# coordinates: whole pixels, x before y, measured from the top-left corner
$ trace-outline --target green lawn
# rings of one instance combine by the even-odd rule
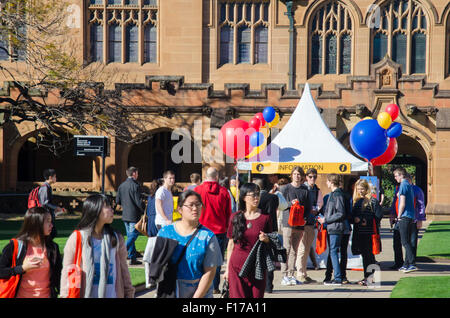
[[[56,219],[56,226],[58,233],[57,238],[56,236],[55,241],[59,246],[60,252],[63,254],[64,247],[69,235],[73,232],[79,221],[78,217],[77,219]],[[16,236],[22,224],[22,220],[18,220],[10,221],[0,220],[0,253],[8,243],[10,239]],[[133,284],[135,286],[142,283],[145,283],[144,270],[143,268],[130,268],[130,273]],[[147,237],[143,236],[139,236],[136,242],[136,249],[143,254],[147,243]],[[126,233],[125,228],[121,219],[117,218],[113,222],[112,226],[123,234],[126,241]]]
[[[420,257],[450,259],[450,221],[442,221],[440,222],[432,222],[428,227],[418,245],[417,256]]]
[[[450,298],[450,276],[425,276],[421,277],[407,277],[401,278],[394,288],[391,294],[390,298]]]

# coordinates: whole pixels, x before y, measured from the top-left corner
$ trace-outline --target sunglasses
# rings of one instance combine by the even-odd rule
[[[259,191],[258,193],[252,193],[246,194],[246,196],[250,196],[254,198],[261,196],[260,195]]]
[[[311,179],[317,179],[317,175],[309,176],[310,175],[306,176]]]

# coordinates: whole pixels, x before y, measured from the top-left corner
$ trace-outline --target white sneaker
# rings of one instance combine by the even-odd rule
[[[283,286],[287,286],[291,285],[290,280],[287,276],[284,276],[281,281],[281,285]]]
[[[290,285],[294,286],[297,285],[298,282],[295,277],[292,276],[288,278],[290,283]]]

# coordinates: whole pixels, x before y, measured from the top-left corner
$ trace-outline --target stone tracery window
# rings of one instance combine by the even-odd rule
[[[320,74],[350,74],[352,67],[352,47],[353,25],[349,10],[339,1],[332,0],[327,2],[315,12],[312,19],[310,32],[311,36],[310,48],[311,60],[311,75]]]
[[[89,54],[88,58],[90,62],[115,62],[122,63],[133,62],[141,64],[146,63],[157,63],[157,47],[158,7],[157,0],[90,0],[88,4],[88,32]]]
[[[422,73],[426,73],[426,59],[427,37],[428,33],[427,28],[427,20],[425,12],[419,3],[414,0],[397,0],[393,1],[387,1],[381,8],[380,17],[380,24],[378,28],[374,28],[372,33],[373,39],[373,47],[372,52],[373,63],[376,63],[383,59],[386,54],[390,56],[392,60],[401,65],[403,73],[407,74]]]
[[[222,0],[218,2],[219,12],[219,44],[219,64],[268,64],[269,36],[269,10],[270,0]]]

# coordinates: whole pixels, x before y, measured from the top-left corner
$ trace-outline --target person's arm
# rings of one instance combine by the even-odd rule
[[[155,204],[156,212],[161,215],[164,220],[170,224],[171,222],[172,221],[168,219],[164,212],[163,207],[162,200],[160,199],[156,199]]]
[[[229,239],[227,247],[227,257],[226,255],[227,263],[225,269],[225,274],[224,272],[223,278],[226,280],[228,280],[229,266],[230,259],[234,248],[234,244],[233,239]]]
[[[11,268],[12,262],[12,258],[13,254],[14,246],[12,241],[10,241],[4,248],[0,258],[0,279],[8,279],[12,276],[19,274],[23,274],[24,270],[22,266],[23,265],[17,265],[13,268]]]
[[[59,209],[59,207],[55,205],[50,202],[48,192],[49,190],[47,186],[45,185],[44,185],[40,187],[38,193],[39,202],[41,205],[41,206],[50,208],[51,210],[57,212],[55,211]]]
[[[216,267],[207,267],[206,269],[205,267],[205,272],[202,276],[199,283],[198,287],[193,296],[193,298],[202,298],[205,296],[209,289],[214,279],[216,271]]]
[[[141,199],[141,197],[140,186],[137,184],[135,184],[133,194],[133,199],[136,207],[139,209],[140,215],[142,215],[144,211],[143,207],[143,203]]]
[[[132,284],[130,274],[127,263],[127,257],[128,253],[126,247],[122,234],[117,234],[118,240],[118,245],[117,252],[119,253],[118,258],[120,264],[116,264],[119,270],[118,274],[122,276],[122,280],[124,289],[124,298],[134,298],[135,294],[135,289]]]
[[[405,209],[406,205],[406,196],[404,195],[399,195],[399,199],[398,197],[399,203],[399,207],[398,209],[399,213],[398,215],[400,218]]]
[[[63,265],[61,273],[60,288],[60,298],[67,298],[69,290],[69,286],[68,273],[73,267],[75,255],[76,247],[76,235],[74,231],[69,237],[66,243],[64,248],[63,259]]]

